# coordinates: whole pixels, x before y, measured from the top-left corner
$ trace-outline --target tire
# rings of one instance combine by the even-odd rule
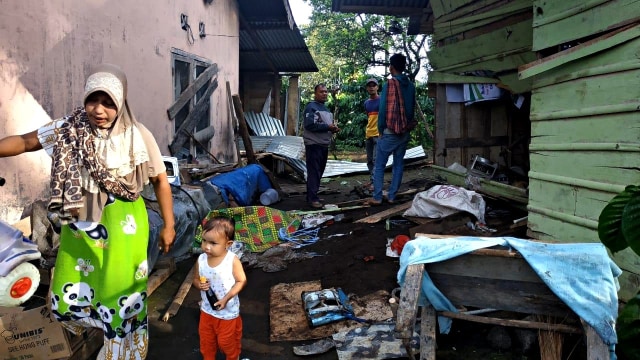
[[[29,299],[36,291],[39,285],[40,279],[40,274],[36,266],[28,262],[24,262],[11,271],[8,275],[4,277],[0,276],[0,306],[4,306],[8,307],[20,305]]]

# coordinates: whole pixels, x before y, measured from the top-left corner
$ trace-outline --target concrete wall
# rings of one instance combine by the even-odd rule
[[[211,152],[221,159],[234,159],[232,130],[230,126],[225,83],[229,80],[232,93],[238,92],[239,24],[237,2],[233,0],[217,0],[208,5],[201,1],[160,0],[154,1],[111,2],[104,0],[89,0],[80,2],[71,0],[0,0],[0,122],[0,136],[29,132],[53,119],[63,116],[75,107],[82,105],[82,93],[86,74],[94,64],[109,62],[121,66],[128,75],[130,104],[137,118],[153,132],[163,154],[169,155],[168,147],[173,137],[173,124],[167,117],[166,110],[174,102],[171,49],[178,49],[218,63],[218,88],[211,97],[211,121],[216,130]],[[11,223],[17,221],[35,200],[47,198],[50,167],[50,160],[44,151],[0,160],[0,176],[7,179],[7,184],[0,189],[0,219]],[[180,13],[188,14],[188,22],[193,30],[194,42],[189,41],[187,33],[180,26]],[[198,24],[201,20],[205,24],[207,36],[203,38],[198,37]]]

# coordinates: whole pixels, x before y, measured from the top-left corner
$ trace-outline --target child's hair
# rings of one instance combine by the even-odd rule
[[[233,241],[235,237],[235,219],[222,216],[217,216],[210,219],[203,225],[203,229],[202,234],[203,235],[209,231],[213,230],[217,232],[222,233],[230,240]]]

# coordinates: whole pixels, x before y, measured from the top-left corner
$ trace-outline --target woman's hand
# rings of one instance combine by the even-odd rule
[[[173,211],[173,200],[170,186],[166,173],[162,173],[157,176],[149,178],[151,183],[152,183],[160,209],[161,216],[164,223],[159,235],[159,250],[165,254],[169,252],[174,241],[176,233],[174,228],[175,222]]]
[[[165,254],[169,252],[175,240],[176,233],[173,226],[169,227],[164,224],[159,235],[159,250]]]

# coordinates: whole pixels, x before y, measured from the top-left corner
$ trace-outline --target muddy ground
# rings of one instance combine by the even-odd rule
[[[268,273],[259,268],[245,268],[249,284],[240,294],[242,316],[244,323],[243,349],[241,358],[256,360],[265,359],[301,359],[291,351],[294,346],[308,343],[312,341],[280,342],[270,342],[269,309],[269,295],[271,287],[277,284],[320,280],[323,288],[340,287],[347,293],[364,296],[380,290],[391,291],[398,286],[396,277],[399,266],[398,259],[385,256],[387,238],[400,234],[409,234],[415,223],[397,225],[386,231],[384,221],[372,225],[353,222],[396,205],[384,204],[380,206],[345,211],[343,220],[320,229],[320,242],[304,247],[304,251],[311,251],[325,255],[289,264],[286,270]],[[197,329],[199,313],[198,304],[200,297],[198,291],[192,288],[189,292],[176,315],[165,322],[161,319],[195,260],[194,256],[179,262],[177,271],[151,295],[149,306],[150,336],[150,348],[149,359],[171,359],[190,360],[201,359]],[[492,346],[487,337],[494,327],[456,320],[449,335],[438,335],[437,359],[540,359],[536,343],[525,350],[509,328],[505,333],[511,337],[511,344],[502,349]],[[367,180],[367,175],[360,174],[337,177],[323,184],[324,192],[321,196],[326,203],[338,204],[359,199],[364,195],[358,190]],[[407,165],[401,191],[423,191],[436,184],[424,160]],[[311,210],[305,202],[304,192],[288,194],[282,194],[282,200],[271,207],[283,210]],[[566,337],[564,359],[584,359],[582,338]],[[339,359],[336,350],[331,350],[325,353],[306,357],[321,360]],[[509,218],[523,216],[506,204],[494,204],[488,199],[488,205],[510,211]],[[278,178],[280,184],[288,188],[305,187],[288,178]],[[464,226],[450,230],[461,235],[473,233]],[[399,202],[412,200],[413,194],[398,198]],[[373,261],[363,261],[364,256],[373,256]],[[501,220],[488,218],[488,225]],[[328,238],[333,234],[349,234],[345,236]],[[390,173],[386,173],[386,180],[390,180]]]

